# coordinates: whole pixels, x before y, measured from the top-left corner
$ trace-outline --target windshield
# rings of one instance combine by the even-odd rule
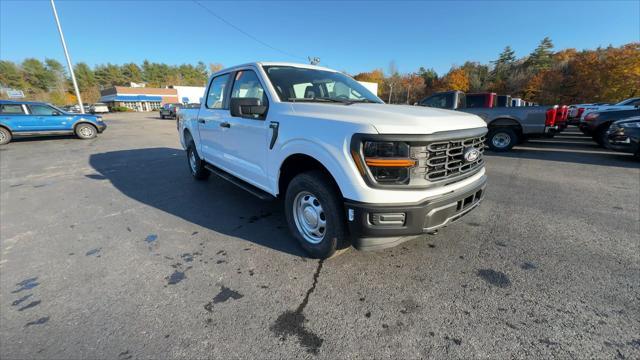
[[[265,66],[264,68],[281,101],[295,102],[299,101],[320,102],[340,102],[348,104],[358,102],[382,103],[382,101],[373,94],[366,88],[355,80],[341,73],[316,69],[301,68],[289,66]]]
[[[640,100],[640,98],[629,98],[631,99],[626,99],[616,104],[613,105],[616,106],[620,106],[629,105],[633,105],[636,101]]]

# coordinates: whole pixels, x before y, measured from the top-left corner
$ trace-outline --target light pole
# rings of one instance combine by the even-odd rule
[[[81,113],[85,114],[85,110],[82,101],[80,93],[74,73],[72,64],[67,48],[62,29],[60,23],[55,5],[54,0],[50,0],[52,9],[59,33],[65,55],[70,74],[76,95],[78,103]]]

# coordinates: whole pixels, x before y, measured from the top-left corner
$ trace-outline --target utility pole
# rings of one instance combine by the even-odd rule
[[[392,83],[388,86],[390,86],[390,90],[389,99],[388,103],[391,104],[392,95],[393,89],[393,83]]]
[[[66,59],[69,71],[72,81],[81,113],[85,114],[85,110],[82,101],[80,93],[75,76],[71,60],[68,51],[62,29],[60,23],[55,5],[54,0],[50,0],[53,13],[57,26],[62,44]]]

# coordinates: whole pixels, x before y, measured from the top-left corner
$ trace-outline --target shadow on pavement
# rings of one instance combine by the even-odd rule
[[[89,161],[91,166],[125,195],[135,200],[221,234],[240,238],[279,251],[298,256],[306,257],[305,253],[288,231],[282,209],[282,205],[280,201],[266,202],[260,200],[231,184],[212,175],[208,181],[197,181],[191,178],[183,150],[171,148],[144,148],[109,152],[90,155]]]

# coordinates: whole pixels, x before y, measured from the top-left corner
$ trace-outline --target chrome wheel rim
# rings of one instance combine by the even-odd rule
[[[298,231],[306,241],[312,244],[318,244],[323,240],[326,233],[326,216],[323,208],[319,200],[311,192],[304,191],[297,194],[293,203],[293,217]]]
[[[83,126],[85,127],[81,127],[79,133],[84,137],[90,137],[93,135],[93,131],[91,127],[87,126]]]
[[[511,141],[511,138],[508,134],[504,133],[499,133],[494,135],[492,139],[492,143],[495,147],[500,148],[504,148],[508,146]]]
[[[192,172],[194,175],[197,171],[197,162],[196,160],[195,153],[192,149],[189,154],[189,164]]]
[[[5,135],[4,131],[0,131],[0,142],[4,141],[6,139],[6,135]]]

